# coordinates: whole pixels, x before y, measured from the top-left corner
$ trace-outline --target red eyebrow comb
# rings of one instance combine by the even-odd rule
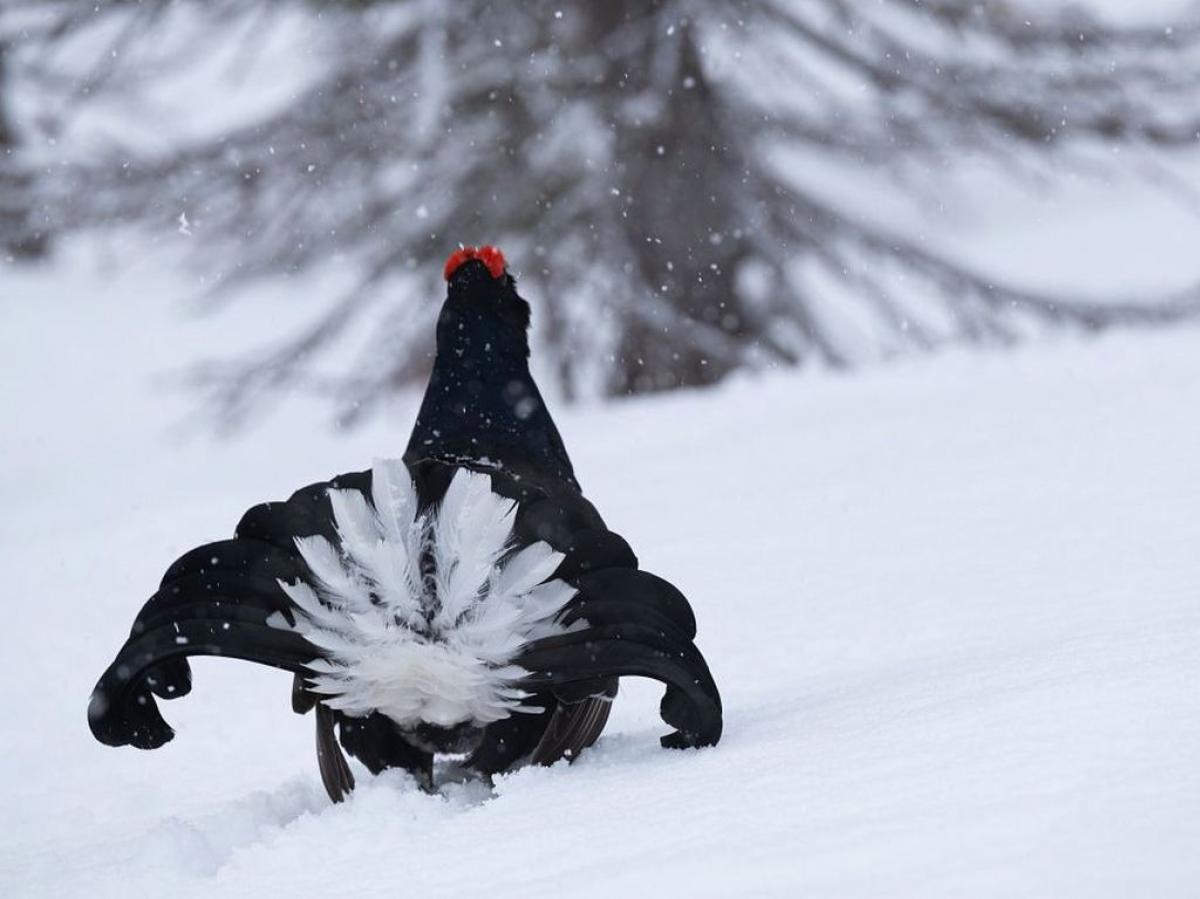
[[[506,261],[503,253],[496,247],[489,245],[485,245],[478,248],[471,246],[463,247],[455,251],[447,258],[444,268],[444,277],[448,282],[457,270],[466,262],[473,259],[483,262],[493,278],[500,278],[504,273],[506,266]]]

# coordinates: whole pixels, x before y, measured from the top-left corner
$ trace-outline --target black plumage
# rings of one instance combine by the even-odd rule
[[[718,690],[694,641],[697,626],[687,599],[667,581],[641,570],[627,541],[611,531],[581,491],[563,442],[528,369],[529,310],[497,250],[461,251],[447,265],[448,295],[438,320],[436,362],[403,462],[422,512],[439,508],[459,471],[486,474],[492,494],[516,502],[506,558],[541,541],[562,555],[551,577],[575,589],[553,619],[554,632],[521,644],[509,661],[522,671],[515,685],[529,695],[525,709],[491,721],[396,721],[379,711],[351,713],[337,708],[314,684],[314,672],[326,652],[297,624],[306,616],[283,585],[322,582],[300,547],[304,538],[321,537],[348,553],[331,500],[331,491],[356,491],[372,496],[374,471],[353,472],[302,488],[286,501],[261,504],[244,513],[233,538],[197,547],[173,563],[135,621],[130,636],[93,691],[88,717],[93,734],[103,743],[153,749],[173,738],[155,700],[184,696],[192,687],[188,655],[222,655],[271,665],[294,673],[292,708],[301,714],[315,710],[318,765],[329,796],[339,802],[355,783],[343,749],[374,773],[393,767],[404,767],[430,786],[435,753],[464,753],[465,766],[485,774],[501,772],[524,760],[542,764],[578,757],[602,732],[621,676],[648,676],[666,684],[660,715],[676,730],[662,739],[664,747],[715,745],[721,735],[722,715]],[[436,561],[426,548],[419,559],[423,582],[432,583]]]

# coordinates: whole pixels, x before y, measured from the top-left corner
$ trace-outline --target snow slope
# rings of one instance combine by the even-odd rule
[[[0,735],[0,896],[457,896],[648,895],[652,889],[694,896],[1193,896],[1200,887],[1200,567],[1200,331],[1037,346],[1006,355],[951,354],[868,371],[855,377],[777,375],[708,392],[558,412],[559,422],[588,494],[651,568],[689,594],[727,711],[725,739],[716,749],[678,753],[658,748],[657,687],[627,682],[606,735],[580,762],[422,794],[402,776],[368,779],[348,804],[330,807],[317,780],[310,720],[290,713],[288,676],[235,661],[197,660],[195,693],[164,708],[178,739],[152,754],[99,746],[85,727],[86,697],[168,562],[191,545],[228,534],[245,506],[403,449],[416,404],[407,398],[382,421],[348,435],[328,432],[309,404],[293,400],[243,440],[217,444],[178,429],[189,400],[147,377],[190,359],[198,342],[269,326],[283,300],[267,298],[240,321],[181,322],[162,294],[179,288],[149,260],[128,276],[68,266],[48,275],[0,273],[0,420],[0,580],[4,585],[0,675],[8,705]]]

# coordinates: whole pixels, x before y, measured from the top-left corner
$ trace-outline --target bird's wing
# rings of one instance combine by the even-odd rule
[[[341,802],[354,788],[356,782],[335,736],[336,712],[323,705],[317,703],[315,716],[316,726],[316,749],[320,774],[327,793],[333,802]]]
[[[618,681],[615,677],[603,680],[605,688],[602,692],[574,701],[560,698],[538,744],[531,754],[530,761],[534,764],[549,765],[563,759],[572,761],[597,740],[606,725],[617,690]]]
[[[323,784],[332,801],[340,802],[354,789],[355,780],[341,748],[360,761],[373,775],[392,768],[404,768],[416,777],[423,789],[432,787],[433,756],[410,745],[399,732],[393,723],[382,714],[376,713],[362,717],[351,717],[317,702],[316,707],[316,737],[318,764]]]

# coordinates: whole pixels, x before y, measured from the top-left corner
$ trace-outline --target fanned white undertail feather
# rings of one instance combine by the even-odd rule
[[[377,459],[374,463],[372,479],[372,499],[378,527],[387,543],[404,546],[406,562],[404,574],[410,596],[420,596],[423,590],[420,568],[420,557],[426,523],[424,517],[418,515],[418,502],[415,487],[402,460]]]
[[[315,621],[319,621],[330,630],[338,628],[345,619],[339,610],[321,602],[315,590],[306,583],[299,581],[293,584],[286,584],[281,582],[282,587],[299,611]]]
[[[381,530],[389,542],[398,543],[406,542],[409,530],[416,519],[418,510],[415,487],[403,463],[398,460],[377,459],[374,463],[372,474],[372,497],[374,509]]]
[[[321,598],[334,607],[351,610],[362,603],[365,591],[360,581],[343,565],[340,551],[322,536],[296,538],[296,544],[315,579],[315,585]]]
[[[494,574],[488,594],[491,599],[504,599],[477,604],[470,614],[454,632],[453,638],[477,647],[477,651],[488,654],[487,660],[493,664],[503,664],[515,654],[524,643],[564,631],[555,618],[575,593],[575,587],[558,580],[542,583],[557,568],[564,556],[541,541],[515,554]],[[507,573],[514,568],[519,570],[514,576]]]
[[[413,557],[409,539],[391,540],[381,517],[377,515],[362,492],[355,490],[330,490],[329,496],[345,562],[357,580],[364,583],[383,606],[410,625],[424,618],[420,602],[420,594],[412,588],[412,569],[419,567],[419,557]]]
[[[511,534],[516,503],[492,493],[489,476],[459,468],[447,489],[433,527],[433,546],[435,562],[435,580],[439,606],[435,622],[440,628],[452,627],[475,603],[490,574],[505,551]]]
[[[539,711],[521,704],[526,695],[514,684],[528,673],[511,662],[528,642],[565,631],[557,619],[576,589],[560,580],[548,580],[564,557],[542,541],[510,553],[517,503],[493,493],[489,476],[462,469],[456,472],[436,514],[430,520],[419,514],[415,487],[402,461],[376,460],[370,500],[359,490],[335,489],[328,492],[339,544],[318,536],[297,539],[296,544],[312,575],[312,582],[280,583],[297,610],[295,629],[323,654],[309,663],[310,686],[328,706],[359,717],[379,710],[402,726],[425,722],[446,726],[466,721],[485,724],[516,712]],[[422,555],[433,558],[434,577],[421,577]]]
[[[365,496],[359,490],[339,489],[331,489],[328,493],[338,534],[344,549],[352,553],[355,547],[378,541],[382,539],[374,513]]]
[[[505,594],[525,592],[549,578],[561,563],[564,557],[562,553],[556,551],[545,542],[539,542],[526,547],[513,555],[497,573],[497,582],[492,590]]]

